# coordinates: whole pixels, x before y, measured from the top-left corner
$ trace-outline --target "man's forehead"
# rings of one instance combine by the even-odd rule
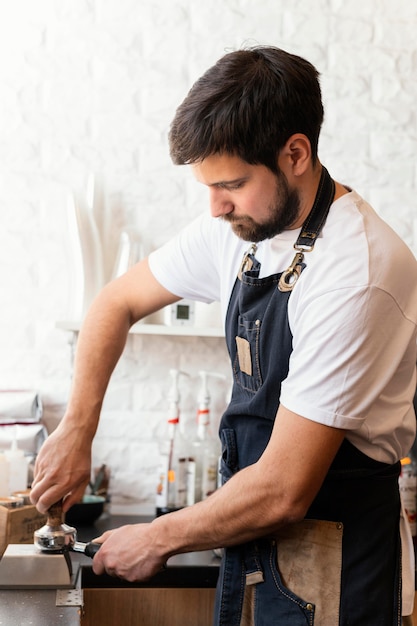
[[[236,156],[226,155],[212,155],[197,163],[191,165],[192,171],[197,180],[207,185],[230,184],[246,180],[251,176],[252,171],[256,166],[251,165]]]

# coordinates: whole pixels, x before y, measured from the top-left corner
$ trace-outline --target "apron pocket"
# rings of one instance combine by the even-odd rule
[[[238,331],[239,335],[235,337],[236,345],[236,356],[233,363],[233,370],[234,378],[237,384],[247,391],[254,393],[261,387],[262,383],[259,348],[260,338],[261,320],[250,321],[239,315],[238,324]]]
[[[275,589],[275,593],[264,593],[263,583],[259,583],[255,585],[248,585],[245,587],[241,618],[238,626],[276,626],[280,625],[303,626],[321,626],[321,624],[315,620],[314,605],[302,602],[284,588],[279,588]]]
[[[276,564],[281,580],[285,587],[303,601],[314,604],[314,621],[321,626],[334,626],[339,623],[340,590],[341,586],[342,551],[343,523],[307,519],[297,523],[288,525],[274,535],[274,539],[276,543]]]

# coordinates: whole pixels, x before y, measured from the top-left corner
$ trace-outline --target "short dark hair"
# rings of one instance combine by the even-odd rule
[[[278,153],[293,134],[300,133],[307,135],[311,145],[313,164],[317,158],[318,141],[323,117],[323,109],[318,72],[314,66],[304,59],[278,48],[267,46],[259,46],[235,51],[225,55],[195,83],[178,109],[170,127],[169,140],[171,158],[175,164],[185,164],[196,163],[213,154],[224,153],[232,154],[251,164],[263,164],[276,173]]]

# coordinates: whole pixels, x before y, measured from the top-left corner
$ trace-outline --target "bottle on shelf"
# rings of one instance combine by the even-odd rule
[[[178,449],[182,447],[181,437],[181,433],[179,429],[180,415],[180,398],[178,381],[180,375],[187,375],[186,373],[176,369],[170,369],[170,375],[172,380],[170,390],[168,396],[169,403],[168,410],[168,416],[166,426],[166,431],[159,445],[160,453],[156,495],[156,515],[158,516],[176,510],[182,506],[178,502],[178,482],[179,478],[178,463]]]
[[[12,441],[11,447],[9,450],[5,450],[4,454],[8,464],[9,488],[9,495],[17,491],[23,491],[27,489],[28,485],[28,461],[22,449],[19,449],[16,435]]]
[[[9,480],[9,464],[6,455],[0,452],[0,497],[7,497],[10,495]]]
[[[196,475],[195,482],[194,501],[197,502],[206,498],[215,491],[218,485],[218,464],[220,453],[220,442],[211,430],[210,407],[210,395],[208,387],[208,377],[213,377],[225,379],[223,375],[213,372],[202,370],[199,373],[201,381],[200,393],[198,402],[197,419],[197,432],[193,444],[193,456],[195,457],[196,465],[195,471]]]
[[[177,443],[176,453],[177,467],[177,506],[181,508],[187,506],[191,506],[195,501],[194,492],[195,494],[196,466],[196,460],[193,452],[191,438],[181,429],[182,423],[180,423],[179,436]]]

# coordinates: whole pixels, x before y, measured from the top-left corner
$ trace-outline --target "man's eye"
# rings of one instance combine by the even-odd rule
[[[225,182],[225,183],[220,182],[215,185],[218,189],[223,189],[229,191],[233,191],[238,190],[243,187],[245,181],[238,181],[240,182],[233,183],[229,183]]]
[[[239,189],[243,186],[243,182],[239,182],[231,185],[227,185],[226,188],[230,191],[238,190]]]

